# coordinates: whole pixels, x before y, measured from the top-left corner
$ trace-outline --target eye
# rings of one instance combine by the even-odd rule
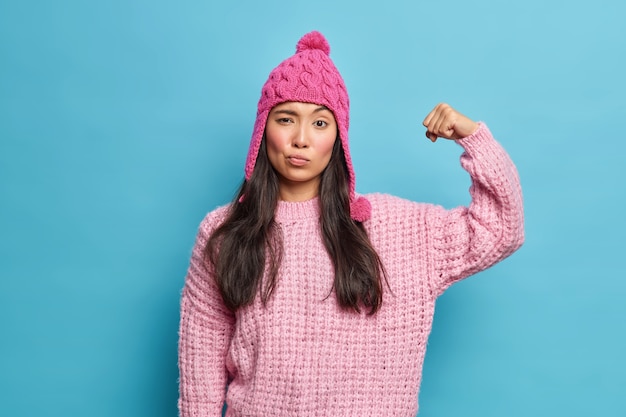
[[[314,126],[319,127],[324,127],[328,125],[329,124],[325,121],[321,120],[318,120],[314,122]]]
[[[276,121],[280,124],[288,124],[292,122],[292,119],[288,118],[278,118]]]

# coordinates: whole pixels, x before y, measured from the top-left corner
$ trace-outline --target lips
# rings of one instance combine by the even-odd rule
[[[287,160],[291,165],[300,167],[305,165],[310,162],[306,157],[299,155],[291,155],[287,157]]]

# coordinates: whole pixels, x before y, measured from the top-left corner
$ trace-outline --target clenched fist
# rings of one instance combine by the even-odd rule
[[[455,140],[463,138],[468,136],[475,132],[478,127],[477,123],[458,112],[446,103],[440,103],[427,115],[422,124],[427,128],[426,135],[432,142],[436,141],[438,137]]]

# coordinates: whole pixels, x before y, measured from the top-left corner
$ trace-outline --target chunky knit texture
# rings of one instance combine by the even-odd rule
[[[269,113],[273,107],[281,103],[290,101],[311,103],[325,106],[333,112],[338,126],[339,135],[344,152],[349,175],[350,203],[351,217],[359,222],[370,218],[371,206],[369,202],[355,193],[355,176],[349,149],[348,131],[349,127],[349,99],[345,84],[341,75],[330,58],[330,46],[321,33],[314,31],[303,36],[297,44],[295,54],[282,62],[272,71],[263,87],[258,104],[257,114],[245,168],[245,179],[250,179],[255,166]]]
[[[472,178],[470,206],[447,210],[435,205],[417,203],[382,194],[367,195],[372,207],[372,216],[364,225],[388,272],[391,292],[386,291],[381,309],[373,316],[342,310],[337,304],[333,290],[333,267],[322,242],[319,227],[319,205],[317,199],[298,203],[279,202],[275,218],[281,228],[285,251],[276,289],[267,306],[263,307],[258,296],[253,304],[233,314],[224,306],[212,275],[203,265],[202,252],[209,234],[225,218],[227,206],[209,213],[200,226],[182,296],[179,354],[180,378],[180,412],[183,417],[220,417],[224,401],[228,404],[227,416],[332,416],[413,417],[417,411],[422,369],[428,336],[431,330],[436,298],[453,283],[490,266],[511,254],[522,244],[524,238],[522,197],[516,169],[503,149],[493,138],[485,125],[481,124],[476,133],[457,142],[465,149],[460,161]]]

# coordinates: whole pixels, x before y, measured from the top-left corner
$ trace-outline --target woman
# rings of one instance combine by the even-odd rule
[[[308,33],[298,43],[295,54],[274,68],[263,88],[245,169],[245,179],[235,201],[208,214],[200,226],[182,296],[179,354],[180,380],[179,408],[182,416],[219,416],[226,401],[228,416],[414,416],[418,408],[417,400],[427,339],[431,329],[436,298],[453,283],[490,266],[513,253],[523,242],[523,213],[521,189],[515,167],[484,124],[474,122],[445,104],[437,105],[424,121],[427,137],[434,141],[440,137],[454,140],[465,149],[460,161],[472,178],[471,205],[450,210],[380,194],[361,196],[355,192],[355,178],[348,145],[349,101],[344,82],[329,57],[329,45],[319,32]]]

